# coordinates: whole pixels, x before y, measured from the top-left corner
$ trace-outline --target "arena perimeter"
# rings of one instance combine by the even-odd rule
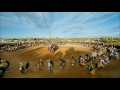
[[[97,68],[95,68],[95,75],[91,75],[91,74],[87,72],[86,67],[82,66],[79,66],[79,65],[77,62],[75,67],[72,67],[70,63],[71,63],[71,55],[74,55],[76,59],[81,53],[81,55],[90,54],[92,50],[93,51],[94,51],[92,48],[88,47],[81,46],[65,45],[61,45],[57,46],[59,47],[54,53],[50,53],[50,52],[47,45],[43,46],[42,45],[40,46],[35,46],[22,49],[17,50],[13,52],[6,52],[1,50],[0,53],[2,59],[6,59],[10,62],[10,66],[6,72],[4,73],[3,78],[120,78],[120,60],[115,60],[117,59],[112,60],[101,70],[100,70]],[[22,60],[22,62],[26,62],[27,60],[30,61],[30,66],[24,75],[18,69],[19,64]],[[54,65],[53,70],[52,72],[48,72],[47,64],[47,60],[50,59],[54,61]],[[42,70],[38,70],[36,66],[35,66],[40,58],[44,61],[44,69]],[[65,59],[66,63],[65,69],[60,69],[59,65],[60,61],[60,57],[61,58]],[[94,60],[93,64],[97,61],[95,60]],[[119,54],[120,56],[120,53]]]

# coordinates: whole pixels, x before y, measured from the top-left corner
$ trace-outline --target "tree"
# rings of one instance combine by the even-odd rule
[[[108,37],[102,37],[101,40],[102,42],[107,43],[108,41]]]

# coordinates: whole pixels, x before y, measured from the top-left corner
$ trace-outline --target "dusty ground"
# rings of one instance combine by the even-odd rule
[[[77,59],[79,54],[85,55],[87,53],[89,54],[92,50],[92,48],[80,46],[63,46],[61,45],[54,53],[50,53],[48,50],[48,46],[37,46],[29,47],[24,49],[18,50],[14,52],[8,52],[0,51],[0,56],[2,59],[6,59],[10,61],[10,66],[8,70],[5,73],[3,77],[6,78],[120,78],[120,60],[111,60],[105,68],[101,70],[97,69],[94,70],[96,70],[96,74],[94,76],[88,73],[85,67],[84,66],[80,66],[79,67],[78,62],[75,67],[71,67],[70,63],[71,61],[71,55],[74,55]],[[29,69],[27,70],[26,74],[21,74],[18,68],[20,61],[26,62],[24,61],[29,60],[31,64],[30,65]],[[54,60],[55,65],[53,69],[53,72],[48,72],[47,65],[47,59],[51,59]],[[35,65],[37,64],[37,62],[41,57],[44,60],[45,66],[43,70],[38,70]],[[60,57],[64,57],[62,58],[65,59],[67,64],[65,68],[66,69],[60,69],[59,66],[59,61]]]

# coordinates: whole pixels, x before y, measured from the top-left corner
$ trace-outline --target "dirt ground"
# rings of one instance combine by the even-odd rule
[[[83,66],[79,66],[78,63],[77,63],[75,67],[72,67],[70,63],[71,61],[71,55],[74,55],[77,59],[80,54],[82,55],[89,54],[90,54],[92,50],[93,49],[89,47],[79,46],[72,46],[60,45],[57,50],[53,53],[50,53],[48,50],[48,46],[36,46],[30,47],[23,49],[18,50],[13,52],[10,52],[0,51],[0,56],[2,59],[6,59],[10,62],[10,66],[6,72],[4,74],[3,78],[120,78],[120,60],[112,60],[101,70],[97,69],[97,68],[95,69],[96,73],[95,75],[91,75],[86,69],[87,68]],[[30,61],[30,66],[27,71],[26,74],[22,74],[18,69],[19,64],[22,60],[23,62],[28,61],[26,60]],[[55,65],[52,72],[48,72],[47,63],[47,59],[49,59],[53,60]],[[35,66],[40,58],[44,60],[44,63],[45,65],[43,70],[38,70],[36,66]],[[61,58],[61,57],[66,60],[67,65],[66,63],[65,69],[60,69],[59,65],[60,61],[59,59]],[[120,53],[119,54],[120,56]]]

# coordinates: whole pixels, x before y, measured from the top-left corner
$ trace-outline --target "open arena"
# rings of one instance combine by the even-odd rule
[[[84,66],[79,66],[78,62],[73,68],[71,65],[71,55],[74,55],[77,60],[79,55],[91,54],[91,51],[94,51],[93,48],[89,47],[82,46],[68,45],[58,45],[58,49],[53,53],[50,53],[48,49],[48,45],[42,45],[40,46],[34,46],[22,49],[17,50],[12,52],[6,52],[2,50],[0,52],[0,56],[2,59],[6,59],[10,62],[10,66],[6,72],[4,73],[3,78],[120,78],[120,60],[115,59],[110,61],[104,68],[100,70],[97,68],[95,68],[95,75],[91,75]],[[20,73],[20,72],[18,69],[19,63],[27,61],[27,59],[30,63],[30,66],[26,72],[25,74]],[[52,72],[48,72],[47,64],[47,60],[49,59],[54,61],[54,65],[53,70]],[[38,70],[36,66],[35,66],[40,58],[44,61],[44,66],[43,70]],[[66,62],[66,64],[65,69],[60,69],[59,65],[60,61],[60,58],[63,58]],[[98,58],[97,59],[93,61],[93,66],[94,64]],[[119,54],[120,56],[120,53]]]

